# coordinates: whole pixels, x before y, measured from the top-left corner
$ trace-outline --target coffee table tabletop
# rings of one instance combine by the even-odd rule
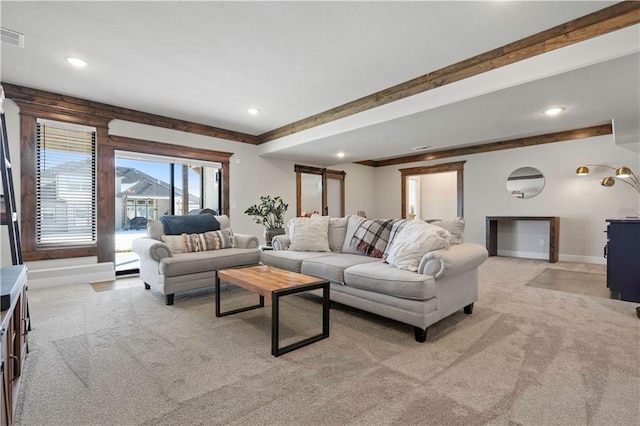
[[[315,277],[288,271],[265,265],[257,265],[245,267],[226,269],[217,271],[215,280],[216,294],[216,318],[264,307],[265,298],[272,303],[272,355],[276,357],[322,339],[329,337],[330,286],[328,281]],[[322,319],[322,333],[309,337],[283,347],[279,347],[279,301],[280,297],[304,292],[318,289],[322,289],[323,314]],[[259,295],[259,304],[222,312],[220,304],[220,282],[226,282],[236,285]]]
[[[265,265],[256,265],[254,266],[228,269],[218,271],[218,276],[222,282],[230,282],[236,285],[258,294],[267,299],[271,299],[272,293],[276,291],[323,282],[324,281],[319,278],[289,271]]]

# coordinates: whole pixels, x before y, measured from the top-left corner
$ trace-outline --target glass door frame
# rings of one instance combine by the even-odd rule
[[[115,159],[117,151],[133,152],[171,157],[183,159],[197,159],[203,162],[213,162],[221,164],[219,175],[219,205],[218,214],[229,216],[230,212],[229,192],[230,172],[230,158],[234,153],[212,150],[139,139],[130,138],[125,136],[109,135],[104,143],[98,146],[99,150],[98,160],[104,171],[98,175],[98,233],[102,246],[100,250],[99,261],[115,263]]]

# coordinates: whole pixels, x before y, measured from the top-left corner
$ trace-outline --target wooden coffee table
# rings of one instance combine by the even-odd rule
[[[265,306],[265,298],[272,303],[272,335],[271,354],[276,357],[317,341],[329,337],[329,323],[330,289],[329,282],[317,278],[264,265],[245,267],[221,270],[216,272],[215,286],[216,290],[216,317],[220,317],[263,307]],[[322,333],[301,340],[283,347],[279,347],[279,298],[285,296],[309,291],[322,288],[323,317],[322,322]],[[259,304],[223,312],[220,308],[220,282],[226,282],[236,285],[259,295]]]

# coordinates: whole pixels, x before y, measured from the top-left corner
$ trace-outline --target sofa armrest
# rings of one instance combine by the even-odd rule
[[[289,247],[291,243],[289,236],[290,235],[276,235],[272,240],[272,245],[273,249],[277,251],[280,250],[287,250]]]
[[[452,245],[447,249],[437,250],[426,253],[421,260],[419,265],[418,272],[422,274],[431,275],[438,279],[468,271],[478,267],[487,259],[488,255],[486,248],[481,245],[474,243],[461,243],[463,244]]]
[[[163,242],[147,237],[136,238],[132,243],[132,247],[135,253],[139,256],[141,260],[147,259],[159,262],[161,259],[169,257],[174,257],[169,247]]]
[[[235,240],[236,238],[236,243],[238,248],[259,248],[259,241],[257,237],[252,235],[240,234],[234,234]]]

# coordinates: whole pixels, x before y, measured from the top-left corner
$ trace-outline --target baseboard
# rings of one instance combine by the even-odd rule
[[[498,250],[497,253],[498,256],[512,257],[521,258],[532,259],[549,260],[548,252],[543,253],[537,252],[512,251],[506,250]]]
[[[115,280],[115,268],[113,263],[109,262],[104,263],[80,265],[51,268],[33,269],[29,268],[27,277],[28,283],[30,289],[55,287],[65,285],[88,284],[94,282],[108,281]]]
[[[606,258],[594,256],[583,256],[575,255],[559,254],[558,259],[559,261],[579,263],[599,264],[604,265],[606,264]],[[533,259],[548,260],[548,253],[543,253],[517,251],[499,250],[497,253],[498,256],[514,257],[519,258]]]
[[[606,265],[606,258],[602,257],[590,256],[581,256],[573,255],[559,254],[559,260],[569,262],[584,263],[597,264]]]

